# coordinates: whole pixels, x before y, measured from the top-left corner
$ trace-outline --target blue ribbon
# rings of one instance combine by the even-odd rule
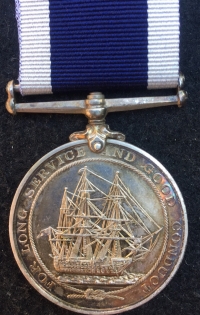
[[[60,1],[54,0],[49,0],[50,16],[51,69],[52,92],[56,92],[62,90],[84,89],[89,90],[100,90],[108,88],[119,88],[135,86],[147,87],[148,71],[148,61],[147,56],[148,52],[147,27],[147,0],[125,0],[121,1],[77,0],[73,1],[65,0]]]

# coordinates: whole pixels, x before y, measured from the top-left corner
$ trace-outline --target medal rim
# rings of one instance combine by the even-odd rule
[[[39,293],[50,301],[59,306],[68,310],[79,313],[85,314],[98,315],[102,315],[106,313],[111,314],[121,313],[138,307],[146,303],[152,299],[164,289],[172,279],[180,266],[184,256],[187,244],[188,234],[188,222],[186,208],[182,194],[175,181],[171,175],[161,163],[155,158],[145,151],[129,143],[116,140],[107,140],[107,143],[115,145],[120,145],[136,151],[138,153],[151,160],[156,166],[160,168],[169,180],[177,194],[181,204],[184,221],[184,236],[183,238],[181,252],[178,258],[175,266],[172,270],[170,274],[163,284],[162,284],[151,294],[147,297],[137,303],[128,306],[112,309],[114,310],[92,310],[84,308],[78,309],[69,305],[65,304],[59,297],[56,297],[43,287],[38,284],[35,279],[31,277],[28,271],[23,262],[20,258],[17,250],[15,244],[15,238],[13,226],[14,221],[15,207],[17,203],[18,198],[23,188],[31,174],[46,160],[58,152],[70,147],[83,144],[87,144],[87,140],[77,140],[79,141],[71,142],[67,143],[58,147],[46,154],[41,158],[30,168],[21,181],[17,189],[12,202],[10,211],[9,222],[9,234],[11,247],[16,261],[20,270],[27,280]]]

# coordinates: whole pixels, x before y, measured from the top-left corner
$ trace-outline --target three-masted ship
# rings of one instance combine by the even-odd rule
[[[160,232],[162,228],[156,223],[134,197],[120,178],[119,172],[116,172],[112,182],[102,177],[85,167],[79,170],[80,179],[73,193],[72,193],[65,188],[62,200],[61,205],[57,228],[50,227],[40,232],[40,236],[46,234],[42,232],[48,231],[49,240],[52,252],[53,262],[55,270],[60,273],[73,274],[114,276],[123,274],[126,268],[136,261],[145,257],[153,248],[157,242]],[[89,179],[93,177],[97,180],[94,182],[104,181],[108,187],[107,193],[98,187]]]

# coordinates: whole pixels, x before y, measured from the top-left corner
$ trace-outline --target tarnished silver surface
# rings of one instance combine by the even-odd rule
[[[147,153],[129,144],[115,140],[108,140],[106,147],[101,153],[97,154],[90,150],[86,141],[77,141],[62,146],[49,153],[35,164],[23,179],[13,200],[10,218],[10,238],[13,251],[18,265],[29,282],[43,295],[54,303],[67,309],[86,314],[116,314],[136,307],[148,301],[163,289],[175,273],[183,257],[187,238],[187,220],[184,202],[180,192],[173,179],[161,164]]]
[[[86,103],[85,115],[88,119],[88,125],[86,126],[86,130],[82,131],[75,132],[70,135],[70,141],[74,141],[78,140],[87,139],[90,150],[94,152],[99,153],[103,151],[105,147],[108,138],[115,139],[123,141],[125,140],[125,135],[119,132],[111,131],[109,127],[105,122],[106,114],[107,116],[107,111],[106,102],[103,94],[99,92],[94,93],[90,93],[87,98]]]
[[[15,98],[15,92],[19,92],[19,85],[15,85],[13,81],[10,81],[7,86],[8,98],[6,104],[6,108],[9,113],[13,114],[26,112],[29,113],[62,113],[67,114],[74,113],[81,114],[79,113],[85,114],[86,106],[85,100],[69,101],[40,102],[28,103],[16,103]],[[105,99],[105,107],[108,112],[122,111],[131,110],[144,109],[148,108],[164,106],[177,105],[180,107],[183,105],[187,98],[187,93],[182,89],[184,82],[184,76],[180,75],[179,81],[179,85],[178,90],[176,95],[166,96],[138,97],[132,98],[110,99]]]
[[[14,114],[17,112],[29,112],[28,107],[31,112],[42,112],[47,112],[72,113],[80,113],[85,114],[89,122],[84,131],[74,132],[70,137],[70,141],[74,141],[83,139],[87,139],[90,150],[97,153],[104,150],[108,138],[124,141],[125,137],[122,133],[110,130],[109,126],[105,124],[105,118],[108,112],[143,108],[162,106],[176,104],[179,106],[186,100],[187,96],[185,92],[178,89],[178,93],[177,96],[141,98],[129,99],[128,98],[122,99],[105,100],[104,95],[100,92],[90,93],[85,101],[69,101],[65,102],[43,103],[15,104],[13,86],[13,82],[10,82],[7,86],[7,91],[9,96],[6,107],[9,112]]]

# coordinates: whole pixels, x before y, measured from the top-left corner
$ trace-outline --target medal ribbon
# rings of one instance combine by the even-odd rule
[[[179,0],[123,0],[119,1],[101,0],[16,0],[16,14],[18,22],[18,26],[20,49],[20,63],[19,78],[20,90],[23,95],[38,94],[48,94],[53,92],[75,90],[104,90],[109,88],[144,87],[149,89],[170,88],[177,87],[179,74]]]

